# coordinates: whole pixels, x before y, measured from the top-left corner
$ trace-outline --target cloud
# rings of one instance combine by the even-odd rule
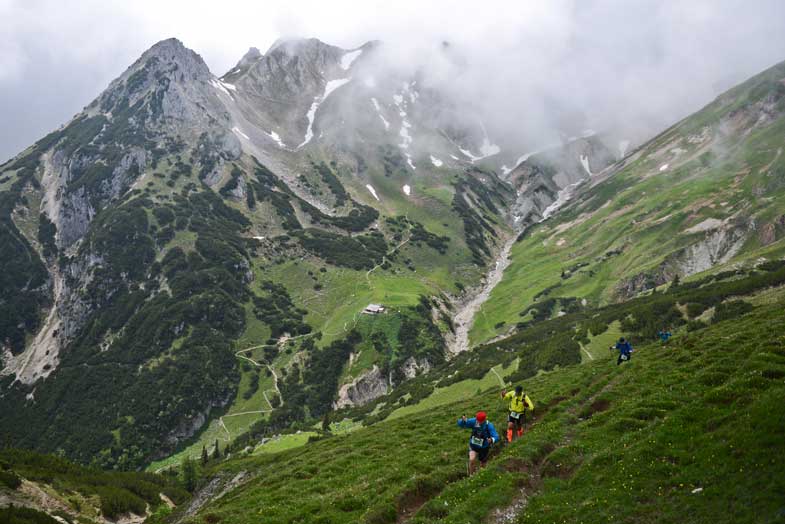
[[[689,2],[640,0],[478,2],[462,0],[410,1],[292,0],[286,3],[192,0],[141,0],[134,2],[87,0],[64,2],[53,0],[0,0],[0,18],[5,22],[0,37],[0,159],[10,157],[77,113],[154,42],[174,35],[204,57],[213,72],[220,75],[229,69],[251,45],[264,50],[279,36],[313,36],[348,49],[371,39],[382,39],[393,52],[388,59],[403,66],[417,64],[430,69],[437,81],[440,76],[458,95],[482,107],[488,131],[524,145],[564,126],[587,126],[619,129],[644,135],[669,124],[706,103],[721,90],[785,57],[785,3],[778,0],[693,0]],[[459,74],[431,52],[442,41],[449,41],[464,65]]]

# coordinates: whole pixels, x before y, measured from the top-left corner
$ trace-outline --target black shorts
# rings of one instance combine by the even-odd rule
[[[516,425],[517,426],[521,426],[526,420],[525,421],[526,416],[524,411],[524,413],[521,413],[519,418],[517,419],[513,418],[511,414],[508,417],[508,422],[510,422]]]
[[[483,463],[487,462],[490,450],[490,446],[483,448],[477,447],[470,445],[470,451],[474,451],[477,453],[479,460]]]

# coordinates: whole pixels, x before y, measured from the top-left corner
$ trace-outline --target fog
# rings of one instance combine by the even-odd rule
[[[574,133],[589,128],[641,140],[702,106],[728,87],[785,58],[785,3],[779,0],[599,1],[502,2],[442,1],[357,2],[345,0],[268,2],[160,1],[114,2],[110,1],[0,0],[0,119],[0,160],[7,159],[76,114],[155,41],[174,36],[201,55],[217,76],[231,68],[251,45],[266,50],[278,37],[310,36],[349,49],[371,40],[383,40],[386,64],[426,71],[430,81],[477,109],[494,142],[521,149],[549,142],[561,133]]]

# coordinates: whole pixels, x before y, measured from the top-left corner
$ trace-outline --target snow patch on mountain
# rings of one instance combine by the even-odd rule
[[[237,127],[232,127],[232,132],[236,134],[238,136],[246,140],[250,140],[250,138]]]
[[[210,84],[217,89],[225,94],[230,97],[232,96],[226,86],[229,84],[225,84],[219,80],[213,80],[215,79],[211,80],[210,79]]]
[[[662,172],[666,171],[668,169],[669,165],[670,164],[663,164],[663,165],[659,167],[659,171]]]
[[[381,107],[377,99],[375,98],[371,98],[371,100],[376,110],[378,115],[382,122],[385,128],[385,130],[389,130],[390,126],[390,124],[383,115],[382,112]]]
[[[479,122],[483,135],[483,141],[480,147],[481,158],[486,158],[497,154],[501,151],[500,147],[496,145],[491,142],[489,137],[485,126],[480,118]]]
[[[402,139],[400,146],[403,149],[408,149],[411,144],[413,140],[408,130],[411,128],[411,124],[403,118],[399,133]]]
[[[311,141],[313,137],[313,125],[316,113],[321,103],[323,103],[332,92],[349,82],[351,78],[331,80],[326,83],[324,93],[320,96],[316,96],[309,110],[306,115],[309,121],[304,140],[297,148],[301,148]]]
[[[589,160],[588,155],[580,155],[580,160],[581,164],[586,172],[590,177],[593,176],[590,169]]]
[[[524,162],[533,155],[537,154],[541,151],[537,151],[529,152],[519,157],[511,168],[504,165],[501,168],[503,174],[506,175],[510,173]]]
[[[488,138],[485,138],[480,148],[480,155],[478,156],[474,155],[470,150],[459,147],[458,148],[462,154],[469,158],[472,163],[479,161],[494,155],[498,154],[501,150],[497,145],[491,143]]]
[[[411,192],[411,187],[407,184],[405,185],[403,185],[402,188],[403,191],[406,196],[410,196]]]
[[[413,163],[411,155],[407,152],[405,152],[405,157],[406,155],[408,165],[410,166],[412,170],[416,170],[416,168],[414,164]]]
[[[506,168],[506,166],[502,166],[503,173],[506,175],[521,164],[526,161],[532,156],[538,154],[548,148],[539,149],[531,152],[526,153],[520,156],[517,160],[515,164],[512,168]]]
[[[491,143],[487,136],[485,137],[481,146],[480,149],[481,154],[483,155],[482,158],[486,158],[498,154],[501,150],[499,146]]]
[[[393,94],[393,101],[399,111],[399,115],[401,118],[401,127],[399,131],[402,140],[399,147],[405,151],[409,148],[413,140],[409,132],[409,130],[412,126],[406,118],[407,114],[406,109],[406,103],[402,94]],[[414,170],[414,166],[411,160],[411,156],[405,152],[409,164]],[[409,84],[404,84],[404,90],[407,90]]]
[[[348,70],[351,66],[354,61],[362,54],[362,49],[347,52],[341,57],[341,61],[340,65],[343,70]]]
[[[366,184],[366,187],[368,190],[377,201],[381,201],[380,200],[375,190],[370,184]]]
[[[459,147],[460,152],[470,159],[473,163],[476,159],[478,159],[481,157],[477,157],[471,153],[471,151],[464,149]]]
[[[266,134],[274,141],[275,141],[280,148],[285,149],[286,147],[285,143],[284,143],[280,137],[275,131],[272,130],[268,133],[264,133]]]
[[[435,167],[440,167],[443,165],[443,161],[442,161],[438,158],[432,155],[430,155],[430,159],[432,163]]]
[[[419,93],[413,89],[416,84],[416,80],[410,83],[404,84],[403,89],[405,94],[407,94],[411,103],[416,103]]]

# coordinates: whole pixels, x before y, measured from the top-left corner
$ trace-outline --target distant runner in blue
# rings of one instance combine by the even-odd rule
[[[623,337],[621,337],[615,346],[611,346],[611,350],[615,349],[619,351],[619,356],[617,361],[617,365],[620,365],[622,362],[630,360],[633,349],[629,341],[628,341]]]
[[[657,333],[659,334],[657,334],[661,341],[663,345],[668,344],[669,340],[672,336],[671,332],[663,328],[662,330]]]
[[[492,444],[499,441],[499,436],[493,424],[488,420],[485,412],[479,411],[474,418],[467,418],[464,414],[457,422],[458,427],[472,430],[472,434],[469,440],[469,475],[471,475],[477,470],[477,458],[481,462],[481,467],[485,467]]]

